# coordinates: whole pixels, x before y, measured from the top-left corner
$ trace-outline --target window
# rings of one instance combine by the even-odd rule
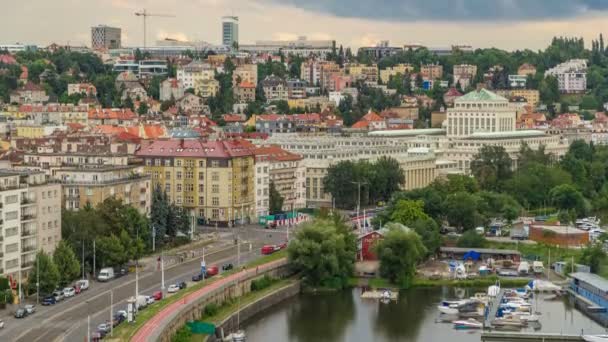
[[[215,206],[219,206],[219,198],[217,197],[213,197],[212,200],[212,205]]]
[[[18,202],[18,195],[12,195],[10,196],[6,196],[5,198],[5,202],[6,204],[10,204]]]
[[[165,178],[171,178],[171,172],[170,171],[166,171],[165,174]]]
[[[220,166],[220,162],[217,160],[212,160],[211,163],[211,167],[216,168]]]
[[[13,228],[9,228],[5,229],[5,237],[7,237],[14,236],[18,234],[18,228],[16,227],[11,227]]]
[[[169,159],[165,159],[164,162],[164,166],[171,166],[171,160]]]
[[[181,171],[177,171],[176,174],[176,178],[177,180],[181,180],[182,178],[182,173]]]
[[[195,174],[191,171],[187,171],[185,174],[185,178],[188,179],[193,179],[194,177],[193,175]]]
[[[199,196],[198,200],[198,204],[200,205],[204,205],[204,196]]]
[[[204,192],[204,185],[203,184],[199,184],[199,192],[202,192],[200,193]]]
[[[91,188],[86,188],[86,195],[88,196],[92,196],[93,194],[93,189]]]
[[[182,190],[182,185],[183,184],[179,183],[177,184],[176,185],[176,192],[181,192]]]
[[[204,160],[200,160],[198,164],[199,164],[199,167],[205,167],[205,165]]]
[[[212,218],[217,220],[219,217],[219,209],[213,209],[212,212]]]
[[[154,165],[157,166],[161,166],[161,160],[159,159],[155,159],[154,161]]]
[[[185,203],[190,205],[194,204],[194,198],[191,196],[186,196],[185,199]]]
[[[217,172],[212,172],[212,181],[219,181],[219,173]]]
[[[183,166],[182,165],[182,160],[178,159],[176,162],[176,166],[179,167]]]
[[[198,175],[198,179],[200,180],[204,180],[204,172],[199,172]]]
[[[171,191],[171,184],[169,183],[165,183],[165,192],[170,193]]]
[[[6,212],[5,217],[6,221],[15,220],[18,218],[18,212],[16,211],[12,211],[10,212]]]
[[[177,198],[176,196],[176,203],[177,205],[181,205],[182,203],[182,199],[179,195]]]
[[[189,192],[193,192],[194,190],[194,185],[192,184],[185,184],[185,191]]]
[[[212,187],[212,193],[219,193],[219,185],[217,184],[213,184]]]

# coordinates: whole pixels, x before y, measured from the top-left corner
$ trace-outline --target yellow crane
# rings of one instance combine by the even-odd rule
[[[137,16],[139,16],[143,17],[143,42],[144,42],[143,47],[145,50],[146,46],[147,24],[147,18],[150,17],[175,17],[174,15],[164,14],[154,14],[150,13],[145,9],[144,9],[140,12],[133,13]]]

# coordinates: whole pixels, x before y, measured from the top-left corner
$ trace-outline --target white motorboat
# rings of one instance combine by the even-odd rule
[[[232,341],[235,342],[245,342],[246,340],[246,335],[244,331],[242,330],[238,330],[238,331],[232,334]]]
[[[584,335],[582,336],[585,342],[608,342],[608,335]]]
[[[488,297],[492,298],[497,297],[500,292],[500,283],[498,282],[495,283],[497,284],[488,287],[487,293]]]
[[[448,315],[457,315],[459,312],[458,308],[454,307],[440,305],[439,307],[438,305],[438,310],[442,313]]]
[[[455,321],[453,322],[455,330],[456,329],[479,329],[483,328],[483,324],[480,322],[472,318],[471,318],[467,320],[461,320]]]

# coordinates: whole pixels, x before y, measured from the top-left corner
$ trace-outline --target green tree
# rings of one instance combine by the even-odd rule
[[[386,201],[390,199],[393,193],[397,192],[405,183],[405,174],[398,161],[394,158],[382,156],[372,166],[371,176],[369,180],[370,186],[370,196],[374,202],[381,200]]]
[[[305,225],[297,231],[295,238],[291,241],[287,250],[289,262],[296,271],[301,273],[306,284],[313,286],[326,286],[334,288],[341,288],[346,286],[348,277],[352,276],[356,254],[356,238],[346,224],[338,218],[318,219]]]
[[[169,205],[166,193],[161,189],[160,185],[156,185],[153,191],[152,196],[151,211],[150,218],[152,226],[156,231],[156,237],[164,237],[166,233],[167,229],[167,220],[169,213]],[[159,240],[162,244],[162,239],[156,239],[158,244]]]
[[[544,104],[549,105],[558,102],[560,98],[560,94],[558,86],[558,80],[553,76],[547,76],[541,81],[539,86],[540,98]]]
[[[275,214],[283,212],[283,206],[284,200],[283,198],[276,188],[274,182],[270,182],[269,189],[269,210],[270,214]]]
[[[434,220],[429,218],[430,219],[419,219],[407,225],[416,232],[420,236],[425,247],[427,251],[427,255],[432,255],[436,253],[441,245],[441,238],[439,225]]]
[[[480,151],[471,162],[471,171],[479,183],[482,189],[491,190],[495,191],[501,189],[501,183],[510,178],[511,174],[512,161],[505,149],[501,146],[489,146],[485,145]]]
[[[413,231],[399,224],[389,224],[385,227],[390,230],[385,235],[383,239],[379,240],[374,247],[380,262],[380,275],[388,279],[393,283],[405,288],[409,287],[415,275],[417,263],[423,259],[427,252],[419,235]]]
[[[143,102],[141,102],[137,110],[137,113],[140,115],[145,115],[148,113],[149,109],[149,107],[147,103]]]
[[[457,242],[457,246],[463,248],[482,248],[486,246],[486,240],[483,236],[479,234],[474,230],[466,231],[462,236],[460,236]]]
[[[68,284],[75,279],[77,279],[80,274],[81,268],[80,264],[73,250],[65,240],[60,241],[55,250],[53,256],[53,261],[57,268],[60,276],[60,280],[59,283],[64,286]]]
[[[598,273],[600,269],[601,263],[606,259],[606,254],[603,249],[601,244],[592,244],[584,248],[579,258],[578,262],[582,264],[590,267],[592,273]]]
[[[479,197],[474,194],[463,192],[457,192],[447,197],[445,205],[446,206],[445,211],[446,217],[450,225],[454,226],[462,230],[468,230],[473,228],[482,223],[484,219],[478,211],[478,204],[480,200]]]
[[[569,184],[563,184],[555,187],[551,189],[549,193],[552,203],[558,208],[562,210],[575,210],[577,217],[583,216],[586,212],[586,207],[585,200],[582,194],[573,186]]]
[[[34,266],[28,278],[30,288],[36,288],[36,283],[39,278],[39,291],[41,295],[51,294],[57,287],[61,278],[57,267],[50,256],[40,250],[36,255],[36,258],[34,262]],[[38,272],[40,272],[38,276]]]
[[[127,254],[119,238],[116,235],[112,234],[109,236],[103,236],[97,239],[96,242],[97,256],[101,266],[104,267],[110,267],[117,266],[123,264],[128,261]]]
[[[399,223],[408,226],[412,223],[419,220],[426,220],[430,218],[423,210],[424,202],[417,200],[418,201],[410,200],[401,200],[396,203],[390,216],[391,221]]]

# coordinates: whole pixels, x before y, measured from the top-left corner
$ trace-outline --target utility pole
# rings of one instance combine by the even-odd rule
[[[161,251],[161,291],[163,294],[163,298],[164,296],[165,285],[164,268],[164,251]]]
[[[91,334],[90,329],[90,315],[89,306],[89,302],[87,299],[86,303],[87,307],[87,341],[90,342],[91,342],[91,337],[90,339]]]
[[[360,212],[361,200],[361,185],[366,185],[367,183],[368,182],[355,181],[351,181],[351,183],[356,184],[358,187],[358,193],[357,212],[357,221],[359,225],[359,229],[361,228],[361,224],[359,216]]]
[[[96,253],[95,238],[93,241],[93,248],[94,252],[93,259],[93,273],[95,276],[96,272]]]
[[[154,253],[155,249],[155,241],[156,231],[155,226],[156,225],[152,224],[152,249]]]
[[[84,281],[85,277],[85,266],[84,249],[84,240],[82,240],[82,278]]]
[[[36,271],[37,279],[36,285],[37,291],[37,295],[36,302],[38,306],[39,304],[39,292],[40,280],[39,274],[40,276],[39,269],[39,259],[37,255],[36,257],[36,267],[37,273]]]
[[[110,293],[110,336],[113,336],[113,291],[111,288]]]

